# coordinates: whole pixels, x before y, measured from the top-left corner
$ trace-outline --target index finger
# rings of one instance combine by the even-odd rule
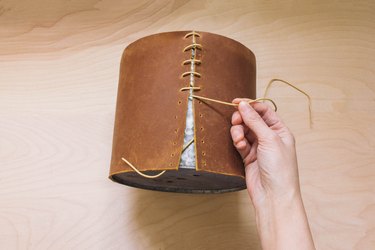
[[[273,135],[274,132],[271,130],[262,118],[258,113],[250,104],[245,101],[241,101],[239,104],[238,108],[241,115],[243,121],[246,125],[248,127],[252,130],[258,139],[259,140],[264,140],[268,138]]]
[[[245,98],[236,98],[232,100],[232,103],[237,104],[238,104],[242,101],[248,102],[252,100],[253,99]]]
[[[280,118],[273,109],[270,108],[267,104],[260,102],[256,101],[258,102],[253,102],[249,104],[254,108],[254,109],[262,118],[267,125],[268,126],[270,127],[276,124],[276,123],[280,123],[283,125],[282,121]],[[253,100],[252,99],[246,98],[236,98],[231,102],[237,104],[238,104],[242,101],[248,102]]]

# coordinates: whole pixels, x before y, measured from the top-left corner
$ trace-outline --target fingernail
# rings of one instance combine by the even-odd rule
[[[242,100],[239,104],[239,108],[242,110],[245,110],[248,106],[247,102],[243,101]]]

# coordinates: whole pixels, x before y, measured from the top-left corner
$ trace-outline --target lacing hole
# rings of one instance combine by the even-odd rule
[[[199,115],[202,119],[203,115],[203,114],[199,114]]]
[[[173,145],[176,145],[177,143],[178,142],[173,142]]]
[[[203,140],[201,140],[201,143],[205,143],[205,141]]]
[[[204,129],[205,128],[201,127],[200,130],[203,131]]]
[[[175,119],[179,118],[177,117],[179,116],[175,115]]]
[[[199,104],[202,104],[202,101],[198,101]]]
[[[207,154],[204,152],[202,152],[202,156],[205,156]]]
[[[172,163],[169,163],[169,166],[172,166]]]
[[[175,129],[174,132],[177,133],[178,133],[178,129]]]
[[[181,102],[179,99],[178,104],[181,105],[182,101]]]
[[[173,183],[173,181],[169,180],[168,179],[167,183]]]
[[[198,174],[193,174],[193,176],[197,177],[201,176]]]
[[[173,153],[172,152],[171,157],[174,157],[176,155]]]

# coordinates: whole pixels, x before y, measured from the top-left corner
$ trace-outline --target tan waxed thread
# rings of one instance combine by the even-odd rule
[[[194,74],[194,76],[201,77],[201,74],[197,72],[193,71],[188,71],[183,73],[182,72],[181,78],[185,77],[186,76],[191,76],[189,75]]]
[[[201,60],[195,59],[188,59],[184,61],[183,60],[182,66],[187,64],[194,63],[198,65],[201,63]]]
[[[194,50],[198,49],[202,49],[202,45],[196,43],[195,36],[200,37],[200,34],[199,34],[194,31],[192,31],[184,36],[184,38],[187,38],[191,36],[193,37],[193,44],[187,46],[183,49],[183,53],[190,49]],[[159,177],[167,171],[165,170],[158,174],[153,176],[145,174],[139,171],[137,168],[124,158],[121,159],[126,162],[133,170],[142,176],[146,178],[155,178]],[[191,57],[193,58],[183,61],[182,65],[191,64],[195,63],[200,65],[201,61],[196,59],[195,58],[195,57]],[[187,75],[200,77],[201,76],[198,72],[192,71],[187,71],[189,72],[184,72],[181,76],[181,78],[189,76]],[[196,87],[192,86],[190,82],[189,87],[184,87],[179,90],[182,91],[189,90],[191,91],[200,90],[200,87]],[[191,140],[183,147],[182,151],[183,153],[186,149],[188,147],[193,143],[194,139],[194,138]],[[176,135],[178,132],[178,128],[177,127],[174,131]],[[178,100],[178,105],[182,104],[182,100]],[[174,157],[175,153],[171,153],[171,157]],[[175,119],[177,119],[177,116],[175,116]],[[174,142],[173,145],[175,145]]]
[[[142,176],[146,178],[155,178],[159,177],[167,171],[165,170],[164,170],[158,174],[154,175],[148,175],[141,172],[132,164],[127,160],[123,157],[121,159],[126,163],[137,173]],[[194,140],[192,139],[183,147],[182,152],[186,151],[185,150]],[[174,156],[173,152],[172,155]]]
[[[312,117],[311,112],[311,97],[305,92],[296,87],[290,83],[280,79],[272,79],[268,84],[266,88],[265,95],[266,95],[268,90],[270,86],[273,82],[278,81],[283,82],[290,86],[294,88],[308,97],[309,103],[309,105],[310,125],[312,124],[311,117]],[[160,176],[166,172],[166,170],[165,170],[158,174],[153,176],[148,175],[144,174],[141,172],[129,162],[124,158],[121,159],[126,162],[132,169],[142,176],[148,178],[156,178]],[[199,96],[193,95],[191,96],[195,98],[218,103],[231,106],[238,106],[238,104],[231,103],[218,100]],[[275,103],[272,99],[266,98],[259,98],[252,100],[248,101],[249,104],[255,102],[262,100],[265,101],[269,101],[274,105],[275,111],[277,111],[277,107]],[[182,151],[182,152],[192,143],[193,143],[194,139],[192,139],[185,145]],[[202,159],[202,162],[205,167],[206,163],[204,159]],[[202,155],[203,156],[207,155],[206,154],[203,150]],[[175,129],[175,133],[177,133],[179,129]],[[201,127],[201,131],[205,130],[203,129],[205,128]],[[201,142],[204,143],[203,139]],[[174,156],[174,153],[173,155],[170,156]]]
[[[313,124],[312,114],[311,103],[311,99],[310,95],[309,95],[304,91],[287,81],[281,79],[275,78],[273,79],[271,79],[267,85],[263,96],[265,98],[267,95],[270,87],[273,83],[278,81],[288,85],[289,86],[293,88],[307,97],[308,101],[309,119],[309,124],[311,129]]]
[[[197,87],[193,86],[194,87],[183,87],[179,90],[182,92],[182,91],[191,90],[201,90],[201,87]]]
[[[277,106],[275,102],[271,99],[266,97],[270,87],[274,82],[278,81],[284,83],[298,91],[307,97],[308,101],[309,117],[310,126],[311,128],[313,123],[312,119],[311,98],[307,93],[289,82],[281,79],[273,78],[275,79],[271,79],[267,85],[265,90],[264,97],[258,98],[257,98],[253,100],[250,99],[248,102],[249,104],[252,103],[259,101],[268,101],[272,103],[274,107],[274,110],[277,111]],[[202,100],[210,101],[213,102],[226,105],[233,106],[238,106],[238,104],[232,103],[227,102],[210,98],[205,97],[196,95],[192,95],[192,97]]]
[[[202,36],[198,33],[194,31],[187,33],[184,37],[185,39],[191,36],[195,37],[195,36],[199,37]],[[195,42],[195,41],[196,40],[192,41]]]
[[[187,51],[187,49],[191,49],[191,58],[182,62],[182,65],[186,65],[186,64],[190,63],[191,67],[190,66],[190,71],[186,72],[181,75],[183,77],[190,75],[190,81],[189,86],[191,87],[185,88],[181,88],[180,91],[183,91],[189,89],[189,98],[193,98],[192,96],[194,91],[202,90],[199,86],[195,86],[195,83],[194,78],[197,77],[201,77],[200,73],[196,72],[196,66],[201,65],[202,61],[197,59],[196,60],[197,54],[197,49],[202,50],[203,46],[202,45],[198,46],[196,46],[197,42],[196,41],[196,37],[200,37],[202,36],[198,33],[194,31],[193,31],[185,35],[185,39],[191,36],[192,36],[192,44],[188,46],[185,47],[183,51]],[[196,168],[194,169],[198,170],[198,167],[197,148],[195,148],[195,156]],[[194,117],[194,135],[193,139],[196,140],[196,122]],[[192,103],[193,115],[195,118],[195,112],[194,103]]]
[[[191,49],[200,49],[200,50],[204,47],[200,44],[194,43],[192,44],[191,44],[187,46],[183,49],[183,52],[185,52]]]
[[[209,101],[217,103],[226,105],[231,106],[237,107],[238,105],[238,104],[222,101],[215,99],[205,97],[196,95],[193,95],[191,96],[197,99]],[[277,111],[277,106],[275,102],[272,99],[268,98],[255,98],[257,99],[247,101],[249,104],[252,103],[260,101],[268,101],[272,103],[274,107],[274,110]]]
[[[187,34],[185,37],[190,35],[189,34],[193,35],[192,36],[192,44],[196,44],[196,39],[195,35],[197,35],[197,37],[201,37],[200,34],[199,34],[194,31],[191,31],[193,32]],[[195,47],[191,50],[195,53],[192,54],[191,60],[194,60],[190,63],[195,63],[196,57],[197,55]],[[205,157],[205,153],[202,153],[202,158],[201,158],[203,166],[206,166],[206,162],[204,158]],[[197,158],[198,160],[197,154],[198,156],[197,152],[195,152],[196,158],[196,171],[198,168],[198,163]],[[193,95],[193,93],[196,89],[191,89],[190,94],[191,98]],[[194,133],[196,133],[196,125],[194,121]],[[198,60],[198,65],[202,64],[201,63],[201,60]],[[204,117],[203,116],[201,112],[200,114],[200,118]],[[196,48],[202,50],[203,46],[199,48]],[[196,76],[196,74],[192,74],[192,77]],[[201,127],[201,131],[205,130],[203,129],[205,128]],[[196,139],[196,135],[194,135],[195,140]],[[198,76],[199,77],[201,77],[200,73]],[[201,100],[200,102],[199,100],[200,104],[202,104]],[[198,89],[199,91],[200,89],[200,88]],[[183,63],[185,63],[184,61]],[[195,149],[196,151],[196,148]]]

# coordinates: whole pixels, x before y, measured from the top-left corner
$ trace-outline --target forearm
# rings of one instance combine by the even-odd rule
[[[307,219],[301,196],[299,192],[290,195],[289,197],[284,197],[281,199],[266,199],[260,207],[256,208],[256,215],[257,225],[262,247],[265,250],[272,249],[315,249],[312,238]]]

